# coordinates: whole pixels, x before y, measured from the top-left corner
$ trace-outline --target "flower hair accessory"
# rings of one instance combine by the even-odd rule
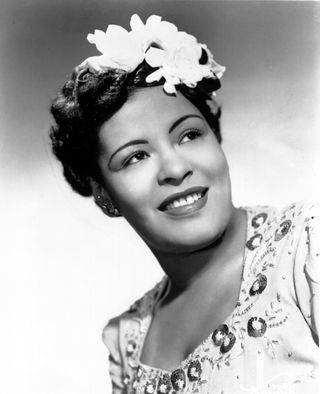
[[[146,77],[146,83],[159,82],[162,77],[165,81],[163,88],[167,94],[176,94],[175,86],[181,84],[193,88],[204,78],[220,79],[225,71],[224,67],[215,62],[212,54],[205,44],[200,44],[194,36],[178,30],[175,25],[166,21],[162,21],[160,16],[151,15],[144,24],[138,15],[134,14],[130,21],[131,32],[118,25],[109,25],[106,32],[95,30],[94,34],[88,34],[87,38],[90,43],[95,44],[101,55],[88,58],[78,66],[78,70],[86,68],[94,72],[104,72],[111,68],[124,70],[129,73],[133,71],[144,61],[156,70]]]

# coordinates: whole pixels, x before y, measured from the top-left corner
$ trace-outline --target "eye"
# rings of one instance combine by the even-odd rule
[[[149,157],[147,153],[143,151],[140,151],[136,152],[127,158],[124,162],[124,167],[135,164],[141,161],[147,159],[145,158]]]
[[[202,134],[202,132],[200,130],[196,129],[191,129],[193,130],[188,130],[183,136],[180,141],[180,144],[183,144],[196,139],[200,137]]]

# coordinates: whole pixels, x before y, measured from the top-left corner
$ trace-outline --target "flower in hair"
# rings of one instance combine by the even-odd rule
[[[205,77],[212,76],[209,67],[199,64],[199,60],[201,56],[201,46],[199,45],[194,37],[183,32],[179,32],[173,37],[173,41],[165,47],[161,48],[156,48],[152,47],[147,51],[145,61],[151,66],[158,69],[151,74],[147,76],[146,81],[150,83],[164,78],[165,80],[164,88],[167,93],[176,93],[175,85],[182,83],[190,87],[195,87],[198,81],[202,80]]]
[[[118,68],[131,73],[143,60],[145,55],[145,46],[143,41],[140,36],[131,31],[129,32],[121,26],[113,25],[109,25],[106,32],[99,30],[95,30],[94,34],[88,34],[87,39],[90,43],[95,44],[97,48],[103,55],[90,57],[80,64],[79,69],[88,68],[92,71],[104,72],[111,68]]]
[[[166,21],[162,21],[160,16],[155,15],[151,15],[144,24],[141,19],[137,14],[133,14],[130,21],[130,26],[132,30],[136,35],[140,35],[142,41],[144,41],[147,48],[149,48],[152,44],[157,46],[162,47],[166,45],[170,42],[172,38],[178,31],[177,27],[172,23]]]
[[[136,13],[131,18],[130,22],[131,32],[117,25],[109,25],[106,32],[96,29],[94,34],[90,34],[86,37],[90,43],[95,44],[101,55],[90,57],[80,64],[79,69],[87,68],[95,72],[104,72],[111,68],[121,69],[129,73],[134,71],[144,60],[156,70],[146,77],[146,82],[150,83],[164,79],[164,90],[169,94],[176,94],[176,85],[183,84],[193,89],[203,78],[221,78],[226,68],[217,64],[206,45],[198,43],[195,37],[184,32],[179,32],[175,25],[166,21],[162,21],[160,16],[154,15],[150,16],[144,24]],[[200,62],[204,55],[205,61]]]

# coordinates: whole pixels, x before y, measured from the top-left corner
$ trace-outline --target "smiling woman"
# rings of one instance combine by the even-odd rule
[[[142,88],[137,89],[117,113],[101,125],[99,134],[101,151],[98,161],[103,183],[93,183],[94,194],[116,202],[117,208],[150,247],[163,251],[191,251],[207,245],[223,230],[229,219],[231,208],[230,183],[226,159],[214,134],[199,110],[179,92],[175,97],[165,95],[161,86],[146,89]]]
[[[228,163],[222,149],[219,122],[220,111],[214,101],[212,93],[219,88],[224,67],[217,65],[208,47],[157,16],[150,17],[145,25],[136,14],[131,20],[131,32],[111,24],[106,33],[98,31],[88,36],[90,42],[96,44],[102,55],[89,58],[78,66],[53,103],[52,110],[56,123],[51,132],[54,153],[62,163],[65,177],[75,190],[85,196],[91,196],[106,215],[113,217],[123,216],[151,250],[165,273],[164,279],[125,312],[108,323],[104,330],[103,338],[110,352],[110,370],[114,393],[161,393],[316,392],[318,361],[319,249],[319,205],[296,202],[279,211],[270,207],[235,207],[232,200]]]

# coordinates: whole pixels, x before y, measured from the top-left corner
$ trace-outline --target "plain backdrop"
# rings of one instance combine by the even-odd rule
[[[75,66],[87,57],[96,54],[95,47],[86,42],[86,35],[96,28],[105,30],[110,22],[129,28],[129,17],[136,12],[144,19],[151,14],[159,14],[210,47],[218,62],[226,66],[227,70],[217,97],[223,108],[222,125],[223,147],[229,160],[235,205],[270,204],[281,206],[297,200],[319,198],[320,148],[319,126],[320,4],[316,2],[173,1],[45,0],[14,1],[2,0],[0,11],[0,225],[1,256],[0,277],[0,351],[1,367],[0,392],[6,394],[75,394],[110,393],[107,365],[107,352],[101,341],[101,332],[108,319],[124,310],[163,276],[152,255],[123,219],[107,219],[90,200],[74,194],[61,176],[61,168],[51,154],[47,133],[52,122],[48,109],[51,99]]]

